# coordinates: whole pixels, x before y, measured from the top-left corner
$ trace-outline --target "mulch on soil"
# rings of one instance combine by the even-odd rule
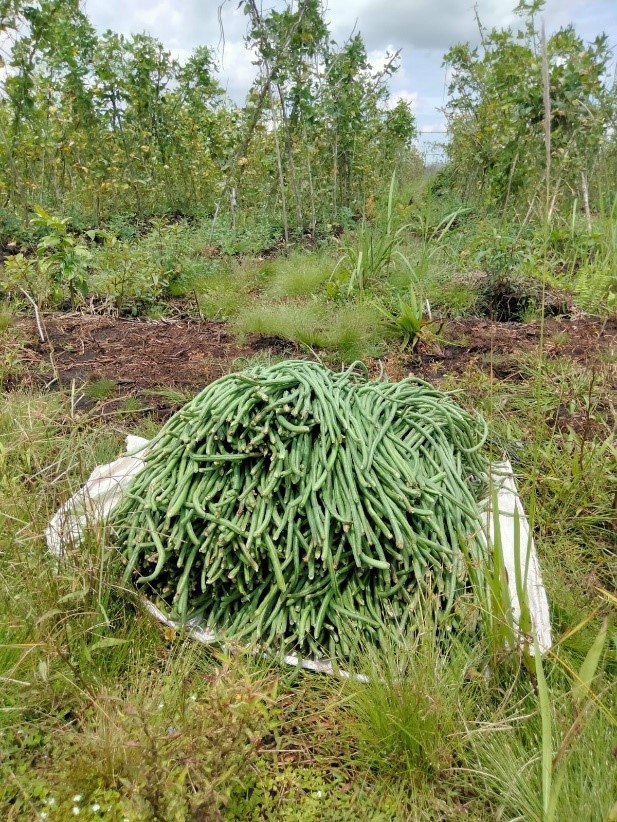
[[[43,358],[51,350],[61,383],[70,383],[74,380],[79,384],[105,378],[115,380],[122,391],[127,394],[158,387],[183,389],[203,386],[231,370],[233,362],[239,358],[253,355],[255,351],[252,347],[239,345],[227,330],[224,323],[193,320],[151,321],[71,314],[45,317],[45,330],[50,344],[32,340],[32,351]],[[28,330],[30,339],[35,330],[31,324]]]
[[[15,326],[26,338],[24,356],[26,371],[19,383],[40,387],[53,380],[52,358],[60,383],[70,385],[74,380],[77,387],[101,379],[115,380],[118,393],[127,396],[162,387],[195,391],[224,374],[243,366],[243,360],[264,352],[289,356],[303,356],[294,345],[276,340],[252,337],[241,343],[232,335],[225,323],[192,319],[151,321],[76,314],[51,314],[43,318],[48,342],[39,341],[34,320],[21,318]],[[445,342],[434,343],[415,353],[392,354],[382,358],[386,373],[394,380],[412,372],[428,379],[438,379],[446,374],[461,373],[473,365],[492,370],[496,378],[507,378],[517,369],[523,356],[538,353],[541,344],[547,357],[565,357],[586,366],[606,361],[617,353],[617,320],[582,316],[578,318],[546,319],[542,330],[541,323],[506,323],[477,318],[469,318],[448,322],[442,332]]]
[[[524,358],[530,355],[538,355],[542,349],[544,358],[566,358],[582,366],[591,367],[617,355],[617,318],[603,318],[583,316],[571,318],[546,318],[543,324],[539,321],[527,323],[500,322],[479,318],[469,318],[449,322],[444,330],[444,335],[452,345],[444,344],[440,352],[423,355],[423,370],[426,376],[442,376],[447,373],[462,372],[471,364],[492,372],[497,379],[505,379],[517,373]]]

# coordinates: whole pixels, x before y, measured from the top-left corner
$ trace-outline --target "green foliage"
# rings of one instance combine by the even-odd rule
[[[26,218],[31,200],[70,218],[75,226],[97,225],[121,212],[142,218],[167,215],[215,216],[236,226],[247,214],[271,215],[286,239],[336,220],[341,207],[357,211],[395,166],[408,170],[416,124],[409,105],[388,106],[387,78],[397,69],[397,57],[392,55],[384,72],[372,70],[360,34],[339,48],[332,40],[316,0],[302,0],[299,7],[260,13],[254,3],[243,3],[248,19],[247,43],[253,48],[260,69],[244,108],[235,107],[215,81],[214,50],[201,45],[183,60],[176,59],[157,39],[145,33],[127,37],[110,31],[98,34],[74,0],[35,0],[33,4],[11,3],[1,22],[11,44],[0,105],[1,190],[10,206]],[[10,220],[0,220],[0,241],[17,230]]]
[[[379,332],[378,316],[370,304],[356,303],[351,302],[338,308],[330,316],[327,320],[323,340],[321,344],[324,348],[331,350],[345,362],[351,362],[368,357],[378,356],[383,351],[383,345]]]
[[[343,773],[315,764],[287,764],[283,762],[274,767],[262,757],[255,762],[251,773],[235,791],[225,813],[225,818],[234,822],[262,822],[266,820],[286,822],[338,822],[342,819],[366,820],[366,822],[384,822],[395,818],[400,809],[399,797],[394,793],[372,784],[352,785]]]
[[[10,308],[1,308],[0,313],[0,390],[7,390],[14,380],[18,380],[24,374],[24,367],[20,351],[23,344],[23,335],[13,326],[14,316]],[[0,458],[0,468],[2,467],[2,459]],[[0,448],[0,457],[2,449]]]
[[[391,334],[402,337],[401,351],[408,347],[413,351],[416,347],[426,336],[428,328],[437,321],[425,318],[423,306],[414,288],[410,285],[406,302],[400,296],[398,302],[398,309],[396,313],[389,311],[382,306],[376,306],[385,317],[384,326]]]
[[[207,240],[202,245],[220,248],[221,252],[228,255],[255,254],[274,248],[280,243],[282,232],[282,226],[276,218],[262,211],[239,220],[234,223],[226,214],[218,218],[209,232]]]
[[[476,369],[471,370],[464,381],[448,380],[448,388],[464,388],[470,405],[493,419],[492,428],[496,447],[505,450],[521,477],[519,487],[528,515],[533,518],[534,534],[539,546],[555,631],[567,631],[597,592],[597,585],[613,590],[615,578],[613,542],[614,496],[617,486],[611,433],[614,423],[610,406],[605,404],[610,388],[609,370],[596,372],[582,368],[566,358],[554,362],[547,358],[539,369],[537,359],[517,360],[518,380],[497,381]],[[564,566],[577,569],[576,573],[563,572]]]
[[[418,788],[426,783],[438,782],[460,759],[464,749],[463,738],[467,723],[473,715],[473,696],[476,690],[471,684],[465,693],[461,679],[467,650],[453,645],[444,653],[427,615],[426,628],[399,645],[381,653],[370,647],[360,650],[355,665],[368,676],[368,683],[349,685],[349,728],[357,742],[359,758],[371,769],[377,769],[394,781],[404,778]]]
[[[332,269],[331,259],[329,255],[321,253],[301,253],[297,252],[285,257],[277,258],[263,267],[268,280],[266,287],[266,293],[274,298],[307,296],[319,293],[330,276]]]
[[[516,10],[523,20],[519,30],[482,31],[482,47],[477,49],[465,44],[452,47],[443,59],[452,71],[447,112],[451,140],[448,150],[455,172],[452,183],[467,196],[480,194],[490,202],[506,206],[510,200],[533,206],[537,194],[542,191],[540,212],[550,220],[560,206],[568,209],[574,192],[581,192],[580,203],[588,195],[588,182],[615,111],[616,97],[605,80],[610,54],[607,38],[603,35],[586,44],[571,25],[560,29],[546,41],[546,62],[536,16],[545,4],[520,4]],[[550,101],[550,113],[546,111],[545,91]]]
[[[402,238],[408,226],[403,225],[395,229],[394,216],[395,174],[391,179],[385,216],[372,224],[363,220],[356,243],[346,246],[344,255],[340,258],[332,274],[333,284],[341,281],[336,277],[340,268],[347,281],[347,296],[353,294],[356,290],[362,295],[366,289],[378,286],[388,275],[393,265],[400,267],[410,276],[412,272],[411,264],[401,250]]]
[[[3,307],[0,311],[0,333],[3,333],[8,330],[11,326],[14,318],[12,312],[7,308]]]
[[[168,285],[168,274],[163,267],[160,258],[144,243],[134,244],[124,241],[117,241],[115,237],[108,236],[103,247],[94,254],[92,260],[96,273],[92,278],[92,283],[96,290],[112,300],[117,311],[121,314],[139,314],[165,296]]]
[[[177,680],[190,674],[192,666],[197,667],[196,654],[189,648],[182,648],[187,660],[175,659],[161,681],[121,695],[112,693],[100,697],[100,710],[91,711],[73,740],[79,753],[77,762],[66,761],[65,767],[83,769],[90,777],[83,787],[84,796],[94,788],[120,788],[131,798],[125,805],[125,812],[138,819],[197,818],[201,815],[216,817],[225,806],[239,779],[245,775],[262,739],[270,729],[268,685],[222,660],[221,665],[210,674],[203,672],[200,685],[196,676],[192,693],[182,692]]]
[[[77,242],[75,238],[68,233],[68,219],[61,219],[50,214],[40,206],[35,206],[36,216],[32,221],[36,225],[43,226],[48,233],[38,242],[37,251],[40,270],[50,277],[51,281],[57,288],[57,297],[61,293],[59,289],[68,288],[71,304],[74,308],[78,293],[84,298],[88,292],[88,283],[85,269],[85,265],[90,255],[86,246]]]
[[[583,250],[575,259],[579,264],[572,263],[575,294],[582,307],[591,311],[597,311],[606,306],[611,313],[617,313],[617,193],[608,212],[601,214],[597,220],[592,233],[587,235]],[[581,245],[579,240],[577,247]]]
[[[14,242],[21,229],[21,221],[15,212],[6,208],[0,208],[0,247],[10,247],[9,243]]]
[[[557,686],[559,658],[556,664],[538,655],[536,663],[538,698],[524,700],[519,713],[513,712],[494,723],[472,729],[469,735],[470,748],[485,787],[486,795],[501,814],[516,815],[539,822],[550,822],[575,813],[583,818],[604,822],[613,804],[615,783],[607,755],[610,736],[614,734],[615,720],[606,706],[593,699],[587,699],[585,709],[576,708],[567,686],[562,690],[557,705],[554,697]],[[595,643],[589,649],[595,663],[600,662]],[[588,788],[593,785],[591,796]],[[602,626],[598,638],[602,636]]]
[[[240,313],[235,324],[240,333],[254,333],[267,337],[278,337],[311,349],[322,348],[336,354],[346,361],[352,361],[378,352],[378,314],[369,304],[353,303],[336,306],[314,300],[261,305],[246,309]]]
[[[444,205],[448,206],[452,203],[445,203],[434,197],[431,181],[429,179],[420,197],[420,202],[409,206],[409,223],[403,230],[408,232],[419,240],[420,244],[419,252],[414,265],[414,271],[416,279],[423,283],[427,277],[434,257],[439,255],[442,249],[447,243],[449,239],[449,232],[457,227],[470,212],[470,209],[458,205],[452,209],[448,208],[444,211]]]
[[[101,378],[90,382],[82,389],[84,394],[91,399],[99,401],[107,399],[113,395],[117,387],[117,383],[115,380],[107,378]]]
[[[241,313],[236,322],[237,329],[243,333],[254,333],[267,337],[276,337],[311,347],[320,345],[323,341],[323,335],[326,322],[324,308],[319,302],[304,302],[269,304],[249,308]]]
[[[20,288],[25,288],[38,305],[45,302],[49,295],[50,285],[46,272],[42,271],[36,261],[20,252],[7,258],[0,273],[0,289],[8,295],[19,298],[20,294]]]
[[[143,34],[128,38],[108,32],[98,37],[83,13],[70,0],[40,1],[31,6],[16,5],[4,23],[16,40],[10,59],[11,70],[5,84],[7,98],[3,112],[7,139],[4,145],[8,196],[15,206],[25,208],[28,179],[38,179],[36,198],[58,210],[80,203],[97,222],[102,214],[127,208],[140,214],[154,209],[159,198],[170,208],[185,207],[198,198],[212,201],[212,156],[221,148],[222,134],[216,134],[220,146],[212,142],[213,132],[226,115],[215,106],[220,92],[211,78],[212,58],[208,49],[197,49],[182,66],[153,38]]]
[[[422,282],[423,292],[430,305],[433,312],[442,317],[457,318],[477,314],[478,302],[478,284],[476,278],[463,273],[454,271],[448,266],[447,268],[432,268]]]
[[[214,259],[209,262],[206,273],[195,284],[195,290],[200,310],[205,318],[223,320],[234,318],[252,298],[265,278],[262,268],[253,261],[245,262],[236,260]]]

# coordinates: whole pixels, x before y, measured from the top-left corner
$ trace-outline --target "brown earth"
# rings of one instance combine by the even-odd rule
[[[25,323],[32,353],[36,359],[48,359],[51,352],[61,383],[70,383],[74,380],[79,384],[104,378],[115,380],[126,395],[159,386],[180,389],[201,387],[233,369],[235,359],[255,355],[255,349],[249,345],[239,345],[221,322],[204,322],[197,320],[150,321],[75,314],[45,317],[45,330],[49,343],[42,343],[35,338],[36,328],[32,322]]]
[[[224,374],[241,367],[246,358],[269,352],[289,356],[303,356],[295,345],[278,340],[250,337],[240,344],[224,323],[191,319],[151,321],[122,319],[73,313],[46,315],[43,320],[47,343],[40,342],[34,320],[25,317],[16,322],[14,340],[21,336],[20,355],[26,367],[16,384],[40,387],[54,382],[54,368],[59,383],[78,387],[102,379],[114,380],[116,384],[115,396],[136,396],[152,389],[168,388],[192,392]],[[392,379],[414,373],[435,381],[450,373],[463,373],[471,364],[492,372],[497,379],[515,378],[523,358],[539,353],[541,341],[546,357],[565,357],[587,367],[613,362],[617,351],[617,320],[583,316],[576,318],[546,319],[542,330],[540,323],[502,323],[476,317],[447,322],[436,340],[421,345],[415,353],[392,353],[370,366],[376,373],[381,366]]]
[[[548,359],[565,358],[589,368],[615,360],[617,356],[617,318],[601,318],[588,316],[551,318],[527,323],[499,322],[481,318],[469,318],[448,322],[441,335],[449,341],[441,346],[437,352],[427,352],[421,357],[423,374],[428,378],[465,370],[471,364],[492,372],[496,378],[503,379],[515,375],[519,370],[523,360],[541,354]]]

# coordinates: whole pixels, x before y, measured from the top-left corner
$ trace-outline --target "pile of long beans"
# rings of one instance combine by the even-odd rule
[[[120,507],[113,513],[111,525],[126,566],[124,577],[154,594],[175,620],[198,619],[224,638],[318,656],[344,656],[359,637],[379,642],[385,635],[404,631],[427,605],[445,616],[467,584],[466,560],[480,565],[485,555],[477,500],[483,489],[487,467],[482,448],[486,433],[483,421],[463,411],[450,397],[415,377],[396,382],[371,381],[361,363],[340,374],[310,361],[288,361],[224,376],[209,385],[167,421],[149,447],[143,470],[134,478]]]

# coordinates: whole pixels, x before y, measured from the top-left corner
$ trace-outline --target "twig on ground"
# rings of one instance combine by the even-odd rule
[[[31,304],[33,308],[35,316],[35,320],[40,340],[43,343],[48,343],[49,347],[49,356],[55,381],[59,380],[59,374],[55,362],[53,351],[53,347],[47,335],[45,334],[37,303],[33,298],[23,287],[19,286],[20,291]]]
[[[35,301],[32,297],[23,287],[19,286],[19,289],[33,307],[34,311],[36,324],[41,342],[45,343],[46,339],[41,323],[38,307]]]

